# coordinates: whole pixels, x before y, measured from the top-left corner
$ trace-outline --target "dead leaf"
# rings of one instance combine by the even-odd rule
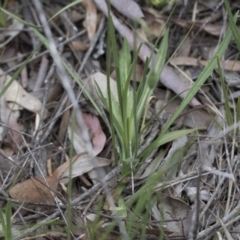
[[[162,220],[166,226],[166,230],[173,233],[173,235],[187,235],[191,225],[191,220],[192,210],[190,206],[181,200],[177,198],[173,198],[168,196],[167,198],[161,199],[160,203],[158,204],[159,212],[163,214],[164,215],[159,215],[157,220]]]
[[[185,37],[184,35],[184,39],[183,43],[181,40],[182,44],[179,47],[177,54],[177,56],[183,57],[186,56],[186,57],[190,55],[191,47],[192,41],[191,43],[191,38],[189,36]]]
[[[136,20],[141,18],[144,17],[143,13],[141,9],[137,3],[135,1],[131,0],[120,0],[122,1],[116,0],[110,0],[111,4],[112,5],[121,13],[127,17],[133,20]]]
[[[219,36],[223,30],[223,25],[221,24],[222,25],[212,24],[205,24],[207,25],[202,25],[204,26],[203,29],[205,31],[210,34],[214,36]],[[199,26],[200,28],[200,23]]]
[[[10,146],[16,153],[20,149],[23,144],[23,139],[20,132],[24,129],[21,127],[23,126],[19,125],[18,121],[17,121],[20,114],[19,111],[14,111],[8,108],[7,104],[4,98],[5,97],[2,97],[0,103],[0,117],[2,122],[8,126],[8,129],[6,135],[4,139],[4,142]]]
[[[184,118],[182,122],[183,126],[191,128],[195,128],[195,127],[203,129],[207,129],[210,125],[212,121],[212,120],[210,116],[206,111],[199,109],[194,111],[187,113],[189,114],[184,115]],[[180,104],[181,103],[180,99],[174,99],[168,103],[163,112],[161,115],[162,120],[165,121],[170,118],[175,111]],[[165,101],[160,99],[160,100],[157,101],[155,105],[156,112],[159,112],[164,107]]]
[[[197,198],[197,187],[186,187],[184,191],[186,192],[186,196],[187,195],[191,202],[195,202]],[[207,190],[203,189],[201,189],[199,195],[199,199],[202,201],[204,201],[208,202],[211,197],[211,195]]]
[[[69,11],[69,17],[72,22],[76,22],[79,21],[84,18],[85,15],[84,14],[79,12],[79,11],[72,9],[68,9]]]
[[[74,49],[77,51],[81,52],[82,51],[86,51],[89,47],[89,43],[83,43],[79,41],[72,41],[71,43]]]
[[[106,136],[102,130],[99,119],[96,116],[89,114],[84,113],[83,116],[84,121],[90,132],[90,136],[93,136],[92,140],[93,148],[93,155],[96,156],[102,151],[105,145],[106,140]]]
[[[149,29],[151,34],[156,38],[157,38],[164,35],[165,31],[165,25],[166,25],[165,21],[158,19],[155,20],[155,21],[149,24],[148,23],[148,27]]]
[[[181,19],[171,18],[170,21],[177,25],[183,27],[181,28],[185,28],[189,30],[191,28],[195,31],[199,30],[201,28],[206,32],[214,36],[219,36],[221,34],[223,27],[223,25],[211,24],[204,24],[201,22],[195,22],[187,20]],[[167,19],[167,17],[163,17],[163,19]]]
[[[170,62],[171,63],[175,65],[188,66],[206,66],[208,63],[208,61],[204,60],[199,60],[195,58],[189,57],[175,57],[171,59]],[[226,70],[233,71],[240,71],[240,61],[226,60],[225,62],[221,64],[222,68]]]
[[[16,50],[17,49],[6,46],[5,48],[1,49],[0,54],[1,58],[0,56],[0,63],[8,63],[10,59],[14,57],[16,54]]]
[[[236,72],[228,71],[224,71],[223,76],[224,74],[224,79],[229,87],[235,87],[240,88],[240,74]]]
[[[9,191],[9,195],[14,199],[20,200],[22,201],[26,201],[38,203],[38,202],[45,203],[54,203],[55,201],[53,195],[57,190],[58,182],[58,180],[52,177],[48,177],[42,178],[44,177],[40,177],[36,179],[29,179],[13,186]]]
[[[82,4],[85,8],[86,12],[86,17],[84,22],[83,25],[86,29],[88,33],[88,35],[90,42],[92,41],[95,35],[97,26],[97,10],[95,5],[92,0],[83,0],[82,3]]]
[[[71,168],[72,168],[71,177],[72,179],[76,177],[80,176],[90,171],[95,167],[92,162],[89,158],[87,154],[81,154],[80,156],[78,155],[77,159],[74,161],[73,162]],[[70,170],[69,171],[70,164],[69,162],[65,162],[65,163],[61,165],[54,171],[53,176],[59,180],[61,182],[65,184],[68,183]],[[97,162],[97,167],[101,167],[110,165],[112,162],[111,160],[103,158],[97,157],[95,159]]]
[[[41,101],[34,97],[23,89],[23,88],[17,81],[13,81],[11,85],[9,86],[4,95],[5,98],[7,102],[11,102],[16,103],[22,107],[32,112],[34,112],[36,113],[40,111],[42,107],[42,105]],[[8,75],[4,75],[4,73],[1,68],[0,71],[0,80],[0,84],[2,84],[6,85],[11,79],[12,78]]]
[[[106,137],[103,131],[102,131],[99,119],[97,117],[90,114],[83,114],[83,118],[88,129],[91,137],[91,142],[93,146],[93,155],[95,156],[99,154],[101,152],[105,145],[106,139]],[[71,140],[72,138],[75,151],[79,154],[86,152],[86,144],[83,139],[82,136],[82,132],[80,128],[77,124],[75,126],[73,131],[71,127],[71,123],[70,122],[68,128],[68,135]]]
[[[107,86],[107,76],[104,74],[100,72],[95,72],[91,77],[90,82],[88,79],[87,86],[86,84],[88,91],[90,91],[99,101],[100,99],[96,90],[96,85],[98,85],[101,90],[102,94],[103,94],[104,98],[108,99]],[[112,94],[112,95],[118,103],[118,94],[116,81],[114,79],[110,78],[110,87]]]

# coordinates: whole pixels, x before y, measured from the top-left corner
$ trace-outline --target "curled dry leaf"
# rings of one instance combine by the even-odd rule
[[[121,13],[131,19],[136,20],[140,18],[144,17],[143,13],[141,9],[137,3],[135,1],[131,0],[120,0],[122,1],[116,0],[110,0],[111,4],[112,5]]]
[[[168,196],[159,202],[158,206],[159,210],[163,215],[164,216],[159,215],[157,220],[161,221],[165,221],[164,222],[166,226],[166,231],[172,232],[174,236],[175,235],[188,235],[188,230],[189,230],[192,223],[191,220],[192,210],[190,206],[181,200],[177,198],[173,198]],[[178,221],[181,220],[183,221]]]
[[[0,103],[0,118],[2,122],[8,126],[8,130],[6,136],[4,139],[5,143],[10,145],[12,149],[16,152],[18,152],[19,148],[21,148],[21,147],[23,143],[23,139],[20,132],[23,130],[22,126],[20,125],[19,124],[17,120],[19,116],[19,111],[14,111],[8,108],[7,104],[4,98],[5,97],[2,97]]]
[[[66,162],[58,167],[54,172],[53,175],[56,178],[61,182],[65,184],[68,183],[69,179],[69,175],[70,171],[69,167],[73,168],[72,169],[71,173],[71,177],[72,179],[76,177],[80,176],[90,171],[95,168],[95,165],[93,164],[91,160],[87,154],[79,154],[81,155],[77,157],[75,161],[74,160],[72,164],[70,167],[70,162]],[[97,157],[94,159],[97,161],[97,165],[96,167],[101,167],[110,165],[112,162],[111,160],[103,158]]]
[[[23,29],[24,25],[18,21],[14,19],[12,20],[12,24],[9,26],[8,27],[5,31],[1,33],[0,42],[0,48],[1,48],[6,45],[15,37],[19,34],[22,29]]]
[[[93,152],[94,156],[96,156],[103,150],[106,140],[106,136],[102,130],[99,119],[95,116],[90,114],[85,114],[84,112],[83,117],[84,121],[90,132],[90,136],[92,136]]]
[[[54,203],[54,199],[53,195],[57,190],[58,184],[58,180],[55,178],[51,177],[47,177],[43,178],[44,177],[40,177],[37,179],[29,179],[15,185],[10,189],[9,194],[12,198],[23,201],[49,203]]]
[[[83,114],[83,118],[87,127],[89,129],[92,141],[93,147],[93,155],[95,156],[99,154],[101,152],[104,147],[106,141],[106,137],[101,128],[100,122],[98,118],[97,117],[90,114]],[[71,126],[71,122],[68,127],[68,134],[70,139],[74,138],[73,139],[73,143],[75,151],[79,154],[86,152],[86,144],[83,140],[82,136],[82,132],[78,125],[77,124],[72,132]]]
[[[87,29],[89,40],[92,41],[95,35],[97,26],[97,10],[95,5],[92,0],[83,0],[82,3],[86,10],[86,16],[85,20],[83,24],[86,29]]]
[[[197,198],[197,187],[186,187],[185,190],[186,194],[190,200],[191,202],[195,202]],[[206,201],[207,203],[211,197],[211,195],[207,190],[201,189],[199,195],[199,199],[202,201]]]
[[[96,99],[100,100],[99,97],[99,96],[96,90],[96,85],[98,85],[101,90],[102,94],[103,94],[104,98],[108,99],[107,86],[107,76],[104,74],[100,72],[95,72],[91,77],[90,81],[88,81],[86,86],[89,92],[93,94],[96,98]],[[110,78],[110,87],[112,94],[112,95],[118,103],[118,94],[116,81],[114,79]]]
[[[89,48],[89,44],[88,43],[84,43],[77,41],[72,41],[71,43],[72,45],[75,50],[81,52],[81,51],[85,51]]]
[[[42,107],[42,105],[41,101],[34,97],[23,89],[23,88],[17,81],[13,81],[11,85],[8,88],[4,95],[5,98],[7,102],[11,102],[16,103],[22,107],[32,112],[34,112],[36,113],[40,111]],[[4,75],[4,73],[1,68],[0,71],[0,75],[2,75],[0,78],[0,84],[3,85],[7,85],[7,84],[11,79],[12,78],[8,75]]]

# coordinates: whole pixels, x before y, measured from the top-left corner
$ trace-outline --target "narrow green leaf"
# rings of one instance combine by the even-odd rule
[[[2,230],[4,234],[5,238],[7,235],[7,226],[5,218],[5,215],[3,211],[2,212],[2,207],[0,210],[0,218]]]
[[[157,54],[155,60],[154,64],[147,77],[147,83],[143,89],[142,90],[142,94],[140,95],[139,96],[137,108],[137,119],[139,119],[142,117],[145,107],[147,100],[151,95],[159,80],[159,77],[162,70],[163,70],[167,52],[168,40],[168,32],[167,30],[163,38]]]
[[[55,14],[47,21],[48,23],[52,20],[57,16],[68,9],[76,5],[77,4],[82,2],[82,0],[76,0],[68,4],[64,7],[62,8]]]
[[[166,133],[160,137],[155,140],[155,141],[151,143],[151,145],[146,148],[139,156],[139,158],[144,158],[148,156],[153,150],[165,144],[181,137],[194,132],[197,129],[183,129],[185,130],[180,130],[172,132]]]
[[[123,89],[128,78],[130,70],[131,64],[131,56],[128,42],[127,42],[126,38],[124,38],[123,45],[122,49],[119,54],[119,61],[120,75],[120,79],[122,88],[120,89]]]
[[[7,203],[6,210],[6,224],[7,228],[6,231],[7,239],[11,240],[12,238],[12,218],[11,220],[12,216],[12,206],[11,201],[10,199]]]
[[[39,27],[26,21],[25,21],[17,16],[13,14],[5,9],[1,7],[0,6],[0,11],[1,11],[12,18],[25,25],[35,29],[35,28],[39,28]]]
[[[224,0],[225,6],[229,16],[230,27],[232,31],[232,33],[234,37],[239,53],[240,51],[240,35],[238,27],[236,25],[235,18],[238,16],[239,12],[238,10],[236,14],[235,13],[235,17],[233,17],[229,3],[229,1],[228,0]]]
[[[225,35],[222,42],[219,47],[216,53],[216,56],[213,57],[205,67],[195,83],[193,85],[191,89],[183,100],[179,107],[176,110],[172,116],[163,128],[159,137],[160,138],[164,135],[177,118],[180,115],[191,100],[199,90],[216,67],[217,66],[216,57],[217,55],[220,59],[221,58],[225,52],[228,46],[232,36],[231,31],[229,28]],[[158,141],[158,139],[155,140]]]

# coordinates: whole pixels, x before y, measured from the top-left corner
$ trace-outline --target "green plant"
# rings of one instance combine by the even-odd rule
[[[142,79],[138,87],[133,82],[133,87],[131,87],[130,79],[134,72],[139,49],[134,51],[134,55],[132,60],[128,42],[124,39],[123,48],[118,55],[116,40],[113,27],[110,18],[108,28],[108,46],[113,46],[108,48],[108,75],[108,94],[107,98],[103,96],[101,90],[97,85],[98,92],[105,107],[108,111],[110,115],[110,120],[112,128],[112,138],[115,139],[119,146],[119,157],[114,160],[120,161],[123,165],[123,174],[127,174],[129,170],[129,163],[143,161],[148,157],[148,147],[142,152],[137,152],[142,143],[143,133],[148,122],[145,115],[148,107],[149,100],[159,80],[160,74],[165,65],[165,60],[167,51],[168,37],[168,32],[167,30],[162,40],[158,51],[156,55],[156,60],[152,69],[147,74],[147,69],[149,61],[146,62]],[[195,130],[182,130],[169,133],[166,131],[157,142],[154,142],[154,148],[157,148],[164,144],[169,142],[181,136],[185,135],[194,131]],[[110,54],[111,50],[113,53],[114,66],[116,72],[117,96],[113,96],[111,92],[110,85],[109,71],[110,67]],[[115,146],[115,141],[114,139],[113,145]]]
[[[7,25],[6,17],[7,15],[1,11],[0,12],[0,26],[5,28]],[[6,8],[8,1],[9,0],[4,0],[2,4],[2,2],[0,2],[0,8],[6,9]]]
[[[9,200],[5,208],[5,211],[2,210],[4,209],[0,209],[0,214],[1,228],[0,233],[2,230],[5,239],[8,240],[12,240],[12,209],[12,205],[10,200]]]

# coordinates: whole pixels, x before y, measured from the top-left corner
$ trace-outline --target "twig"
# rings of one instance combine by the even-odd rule
[[[86,53],[83,59],[80,67],[78,71],[78,75],[80,75],[85,66],[86,63],[92,52],[93,51],[96,44],[101,34],[105,24],[105,17],[102,17],[102,18],[99,25],[96,33]]]
[[[34,90],[35,91],[36,91],[40,88],[41,88],[42,85],[44,81],[44,79],[46,75],[46,73],[49,63],[48,58],[47,60],[46,56],[43,56],[41,62],[40,67],[38,72],[38,76],[35,83]]]
[[[76,38],[82,35],[87,31],[85,30],[83,30],[81,31],[75,35],[68,39],[58,44],[57,46],[63,46],[67,44]],[[29,59],[28,63],[29,63],[49,53],[51,51],[48,49],[44,51],[38,54],[37,54],[30,59]],[[18,64],[17,64],[11,68],[7,70],[2,74],[0,74],[0,77],[8,74],[22,66],[22,62]],[[9,62],[11,60],[12,61],[19,58],[20,57],[15,57],[10,59],[9,58]],[[27,56],[26,57],[29,55],[31,54],[27,54],[25,55],[25,54],[22,56]]]

